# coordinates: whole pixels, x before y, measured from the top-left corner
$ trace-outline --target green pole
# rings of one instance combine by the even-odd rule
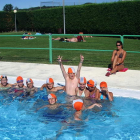
[[[121,39],[123,45],[124,42],[123,35],[121,35]]]
[[[52,34],[49,34],[49,60],[52,65]]]

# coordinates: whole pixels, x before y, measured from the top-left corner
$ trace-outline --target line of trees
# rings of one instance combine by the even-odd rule
[[[66,33],[78,33],[81,31],[85,33],[98,34],[140,34],[140,20],[139,16],[140,10],[140,1],[130,1],[128,2],[116,2],[112,3],[92,4],[88,4],[77,6],[66,6],[65,8],[66,26]],[[41,32],[50,33],[58,33],[58,29],[63,29],[63,10],[62,6],[57,8],[42,9],[30,11],[18,11],[17,14],[17,24],[18,30],[24,30]],[[12,12],[0,12],[0,31],[9,31],[14,30],[14,13]]]

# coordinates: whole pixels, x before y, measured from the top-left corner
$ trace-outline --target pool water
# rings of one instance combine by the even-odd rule
[[[9,95],[3,92],[0,92],[0,140],[60,140],[118,140],[136,140],[140,139],[140,100],[130,98],[118,97],[114,97],[114,101],[111,103],[107,101],[102,102],[102,109],[96,108],[92,109],[83,111],[82,116],[83,121],[74,121],[73,119],[74,109],[72,108],[60,107],[55,110],[51,110],[47,108],[44,108],[36,112],[36,109],[46,104],[48,104],[47,97],[43,92],[40,91],[36,93],[34,98],[27,97],[27,98],[20,97],[16,98],[13,98],[13,95]],[[65,103],[65,93],[56,93],[58,98],[58,102]]]

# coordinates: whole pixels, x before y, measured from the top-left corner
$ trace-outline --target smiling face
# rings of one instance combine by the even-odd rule
[[[49,98],[49,100],[48,98],[49,104],[53,105],[54,104],[57,102],[57,99],[53,98]]]
[[[86,88],[86,84],[84,83],[79,83],[79,86],[81,90],[84,90]]]
[[[33,83],[27,83],[27,87],[29,88],[33,88]]]
[[[47,87],[50,91],[53,87],[54,85],[54,83],[47,83]]]
[[[7,84],[7,79],[6,78],[2,78],[1,81],[2,86],[6,86]]]
[[[75,78],[75,73],[68,73],[69,78],[72,80]]]
[[[24,85],[23,82],[18,82],[18,85],[21,89]]]

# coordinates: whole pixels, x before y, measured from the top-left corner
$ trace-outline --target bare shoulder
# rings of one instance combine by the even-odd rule
[[[123,50],[123,53],[126,54],[126,52],[127,51]]]
[[[6,87],[12,87],[13,85],[8,83]]]
[[[117,51],[118,50],[114,50],[113,53],[116,53]]]

